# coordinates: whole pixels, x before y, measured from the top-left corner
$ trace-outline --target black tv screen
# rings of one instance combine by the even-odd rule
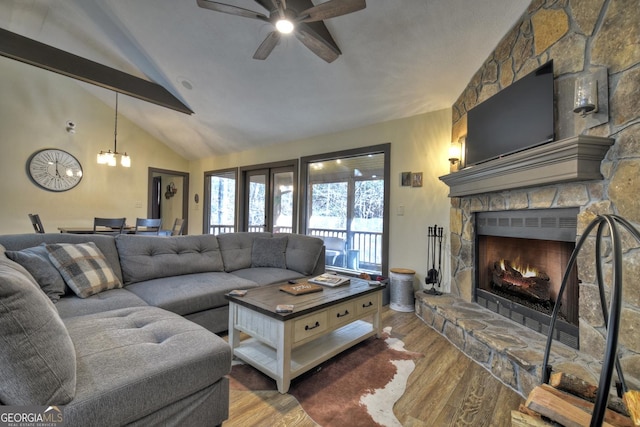
[[[465,165],[470,166],[549,142],[554,141],[554,94],[553,63],[551,60],[467,112],[467,136],[465,142]]]

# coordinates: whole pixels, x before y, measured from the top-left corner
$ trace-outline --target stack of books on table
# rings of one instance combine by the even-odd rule
[[[312,283],[330,287],[335,287],[345,285],[350,283],[350,278],[345,276],[341,276],[336,274],[326,273],[307,280],[310,283]]]

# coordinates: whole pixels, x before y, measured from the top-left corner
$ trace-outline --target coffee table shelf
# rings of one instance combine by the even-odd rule
[[[290,371],[292,379],[356,344],[376,334],[371,323],[359,320],[312,341],[291,350]],[[239,347],[234,349],[234,354],[241,359],[273,378],[278,375],[277,354],[276,349],[263,343],[254,337],[242,341]]]

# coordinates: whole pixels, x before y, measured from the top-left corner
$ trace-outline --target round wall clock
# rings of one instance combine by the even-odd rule
[[[29,159],[27,163],[28,174],[35,184],[47,190],[51,191],[60,192],[69,190],[75,187],[81,181],[83,173],[81,164],[74,156],[65,151],[57,149],[44,149],[34,153]]]

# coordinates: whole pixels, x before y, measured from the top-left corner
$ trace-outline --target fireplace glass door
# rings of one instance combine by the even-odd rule
[[[491,236],[478,236],[478,288],[497,295],[550,316],[557,299],[565,269],[575,245],[571,242]],[[577,325],[578,319],[577,289],[575,275],[572,274],[562,299],[559,311],[559,318],[569,323]]]

